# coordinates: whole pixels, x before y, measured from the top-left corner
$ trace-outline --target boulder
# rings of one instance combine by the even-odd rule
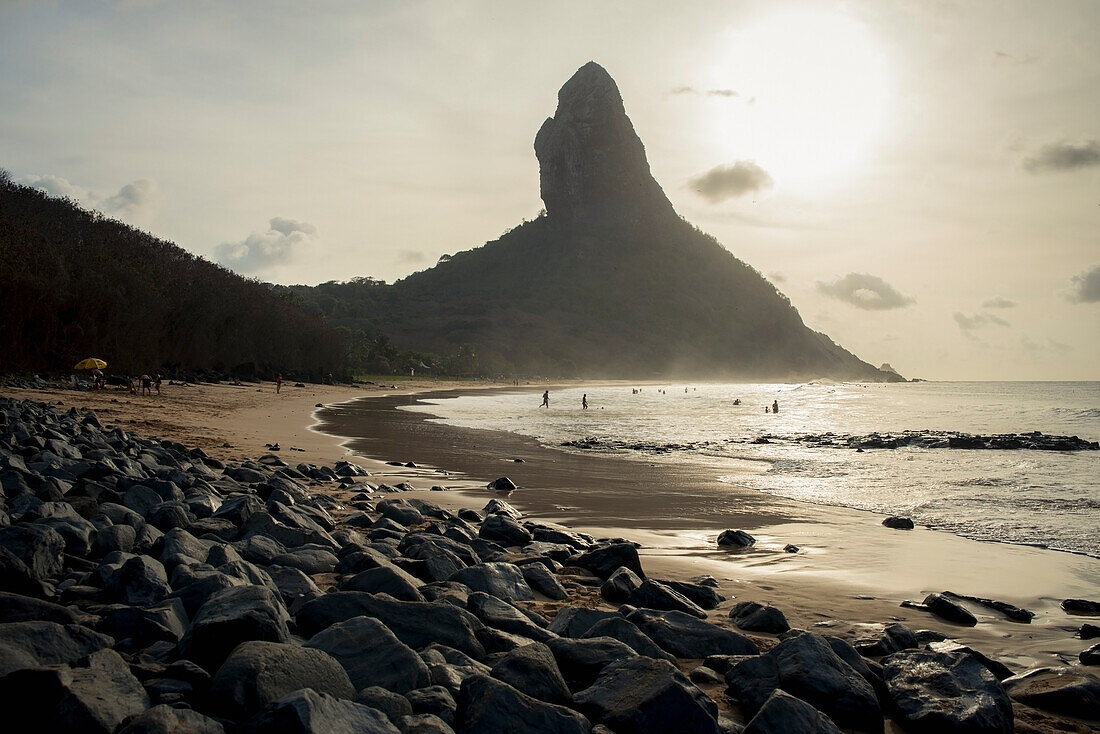
[[[723,547],[745,548],[753,546],[756,542],[754,537],[742,530],[727,529],[718,535],[717,542],[718,546]]]
[[[623,618],[616,612],[611,612],[583,607],[568,605],[561,608],[548,627],[551,632],[563,637],[580,638],[596,623],[607,618]]]
[[[332,625],[312,637],[304,646],[326,652],[344,667],[354,687],[360,689],[376,686],[400,694],[430,684],[429,670],[421,658],[409,647],[397,639],[385,625],[373,617],[359,616]]]
[[[960,604],[946,595],[937,593],[931,593],[923,601],[924,606],[935,615],[945,620],[967,626],[975,626],[977,622],[976,618]]]
[[[437,716],[450,725],[454,722],[454,715],[457,705],[453,696],[445,686],[433,685],[423,688],[410,691],[404,695],[415,714],[429,714]]]
[[[637,574],[625,567],[620,567],[614,571],[600,587],[600,595],[611,604],[622,604],[627,602],[633,592],[642,586],[642,581]]]
[[[748,723],[744,729],[742,734],[841,734],[840,729],[824,714],[800,699],[786,693],[780,689],[776,689],[769,697],[757,713]]]
[[[407,527],[422,523],[424,518],[421,512],[406,500],[400,499],[386,499],[377,503],[376,509],[381,515]]]
[[[965,732],[976,734],[1010,734],[1013,730],[1013,714],[1011,701],[999,681],[971,655],[912,650],[893,654],[883,661],[883,676],[894,711],[894,717],[907,731],[936,733]]]
[[[906,626],[899,623],[894,623],[885,626],[882,632],[878,637],[858,640],[854,645],[855,649],[862,655],[869,657],[880,657],[888,655],[907,649],[914,649],[920,646],[915,633]]]
[[[275,556],[271,559],[270,564],[296,568],[309,575],[333,572],[339,559],[328,550],[320,548],[299,548],[289,552],[280,554]]]
[[[289,618],[279,598],[269,589],[263,586],[249,585],[230,588],[214,593],[196,613],[191,626],[180,643],[180,654],[210,671],[216,670],[237,645],[245,641],[286,642],[289,636],[287,625]]]
[[[225,729],[221,723],[196,711],[184,708],[177,708],[163,704],[151,708],[130,719],[128,723],[118,731],[118,734],[225,734]]]
[[[502,491],[509,492],[517,489],[517,485],[507,477],[500,477],[486,484],[486,488],[493,491]],[[486,511],[490,511],[487,508]]]
[[[400,722],[402,718],[413,714],[412,707],[408,700],[402,695],[378,686],[370,686],[359,691],[354,698],[355,702],[383,712],[393,725],[402,728]]]
[[[698,583],[693,583],[674,580],[661,580],[661,582],[673,590],[681,594],[703,609],[708,610],[716,608],[726,598],[721,595],[711,586]]]
[[[122,605],[113,606],[103,611],[97,629],[120,641],[129,639],[138,648],[143,648],[159,641],[166,641],[175,644],[181,640],[189,624],[188,618],[182,602],[179,598],[166,600],[158,604],[144,608]]]
[[[20,523],[9,527],[0,528],[0,547],[9,551],[24,564],[34,579],[44,581],[59,576],[63,569],[63,559],[66,548],[65,540],[58,532],[47,526],[35,523]]]
[[[556,577],[543,564],[534,563],[522,565],[520,569],[524,579],[533,591],[555,601],[563,600],[568,598],[568,594]]]
[[[464,568],[452,575],[448,580],[462,583],[473,591],[480,591],[510,602],[521,600],[534,600],[534,595],[517,566],[509,563],[492,562],[479,564]]]
[[[478,537],[497,542],[504,546],[524,546],[532,540],[532,534],[511,517],[503,514],[495,514],[487,517],[480,527]]]
[[[730,611],[729,616],[739,628],[748,631],[778,634],[789,630],[790,626],[784,614],[779,610],[769,605],[762,605],[755,602],[747,601],[737,603]]]
[[[480,592],[473,592],[468,597],[466,608],[486,625],[495,629],[511,634],[518,635],[538,641],[544,641],[554,635],[519,609],[496,597]]]
[[[1100,665],[1100,643],[1097,643],[1084,650],[1079,653],[1079,660],[1082,665],[1093,666]]]
[[[22,668],[70,664],[95,652],[109,647],[114,643],[112,638],[76,624],[62,625],[54,622],[40,621],[27,621],[0,624],[0,676]]]
[[[623,642],[607,637],[582,639],[552,638],[545,643],[552,653],[565,680],[572,691],[579,691],[591,685],[606,666],[617,661],[637,657],[637,653]]]
[[[631,622],[620,616],[615,616],[600,620],[579,638],[586,639],[601,637],[608,637],[624,643],[638,654],[653,658],[666,660],[671,663],[675,664],[676,658],[663,650]]]
[[[1002,685],[1012,700],[1061,716],[1070,716],[1093,721],[1100,721],[1100,678],[1093,674],[1076,668],[1064,667],[1037,668],[1003,680]]]
[[[506,654],[492,667],[491,676],[504,682],[529,696],[548,703],[568,705],[573,698],[552,653],[546,645],[536,642],[525,646],[517,648]]]
[[[129,559],[116,570],[107,577],[104,589],[110,598],[129,605],[142,606],[156,604],[172,593],[164,567],[161,563],[147,556],[141,555]]]
[[[409,602],[396,600],[384,595],[375,596],[362,592],[337,592],[327,594],[304,605],[295,617],[299,632],[305,635],[313,635],[333,624],[357,616],[371,616],[382,622],[401,641],[416,651],[436,642],[461,650],[477,659],[486,653],[475,633],[484,626],[474,615],[447,602]]]
[[[403,734],[454,734],[454,730],[445,722],[437,716],[430,714],[416,714],[403,717],[399,720],[398,725]]]
[[[68,608],[54,603],[31,597],[4,591],[0,591],[0,624],[6,623],[30,621],[48,621],[63,625],[77,623],[79,617]]]
[[[592,720],[603,724],[618,734],[662,734],[669,731],[685,731],[718,734],[718,706],[669,662],[645,657],[634,657],[611,663],[602,670],[592,685],[574,695],[574,704]]]
[[[753,655],[758,652],[756,645],[750,639],[731,630],[724,629],[678,611],[663,612],[644,609],[637,609],[630,612],[626,618],[663,649],[679,658],[704,658],[709,655],[718,654]]]
[[[93,542],[92,553],[93,557],[101,557],[115,551],[131,552],[136,544],[137,530],[130,525],[112,525],[98,531]]]
[[[294,604],[301,603],[320,597],[322,593],[311,578],[299,569],[281,566],[272,566],[268,568],[268,573],[277,587],[285,605],[288,609],[295,610]]]
[[[571,559],[570,564],[590,571],[603,580],[607,580],[619,567],[626,567],[643,581],[646,577],[641,565],[637,550],[632,543],[623,542],[595,548],[587,551],[575,558]]]
[[[365,592],[373,594],[383,593],[388,594],[396,599],[407,601],[424,601],[424,597],[419,590],[421,584],[419,580],[395,566],[389,564],[365,570],[348,579],[341,582],[340,586],[341,590]]]
[[[1061,602],[1061,607],[1067,614],[1096,616],[1100,614],[1100,602],[1083,599],[1066,599]]]
[[[242,729],[243,734],[403,734],[380,711],[348,700],[339,699],[308,688],[290,693],[267,707]]]
[[[705,611],[685,597],[664,584],[647,578],[640,586],[630,593],[628,601],[635,606],[661,611],[679,611],[704,620],[707,615]]]
[[[912,530],[915,526],[913,520],[907,517],[893,516],[889,516],[882,521],[883,526],[893,529]]]
[[[208,695],[211,710],[232,720],[243,721],[268,705],[288,694],[306,687],[340,698],[353,698],[355,689],[341,664],[321,650],[286,643],[250,641],[241,644],[234,649],[213,677]]]
[[[476,674],[467,678],[463,683],[456,701],[457,705],[454,728],[460,734],[511,734],[524,731],[533,731],[542,734],[589,734],[591,724],[581,715],[564,707],[543,702],[529,696],[504,683],[482,674]]]

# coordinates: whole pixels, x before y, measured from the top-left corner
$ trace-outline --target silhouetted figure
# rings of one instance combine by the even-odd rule
[[[736,406],[742,405],[741,404],[741,402],[739,398],[733,401],[733,405]]]
[[[143,373],[140,378],[141,386],[141,396],[151,395],[152,391],[152,379],[148,373]]]
[[[778,414],[779,410],[779,408],[777,400],[773,401],[772,408],[772,413],[777,414]]]
[[[549,395],[548,390],[544,392],[542,402],[540,406],[541,407],[549,408]]]
[[[276,393],[279,394],[281,389],[282,377],[281,373],[278,373],[276,377]]]
[[[770,407],[766,405],[764,407],[764,411],[766,414],[770,413]]]
[[[162,377],[160,373],[156,372],[154,376],[154,386],[159,397],[161,395]]]
[[[588,406],[587,395],[585,394],[583,395],[582,396],[582,409],[588,409],[589,405]]]

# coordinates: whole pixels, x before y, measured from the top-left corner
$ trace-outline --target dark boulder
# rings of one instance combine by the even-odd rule
[[[897,516],[889,516],[882,521],[882,525],[889,528],[894,529],[911,530],[915,527],[914,523],[910,518]]]
[[[373,594],[384,593],[388,594],[396,599],[407,601],[424,601],[424,597],[419,590],[421,584],[419,580],[395,566],[388,564],[360,572],[354,576],[341,582],[340,586],[341,590],[365,592]]]
[[[532,540],[532,534],[515,520],[504,514],[495,514],[487,517],[481,525],[478,533],[479,537],[499,543],[505,546],[524,546]]]
[[[670,663],[645,657],[634,657],[609,664],[600,673],[592,685],[574,695],[574,704],[592,720],[603,724],[619,734],[661,734],[670,731],[708,732],[718,734],[717,705]]]
[[[219,722],[196,711],[162,704],[151,708],[130,719],[127,724],[118,730],[118,734],[225,734],[224,726]]]
[[[403,717],[399,720],[398,725],[403,734],[454,734],[454,730],[443,720],[433,714],[416,714]]]
[[[1100,678],[1093,674],[1076,668],[1064,667],[1034,669],[1002,681],[1002,685],[1012,700],[1058,715],[1075,717],[1092,721],[1100,721]]]
[[[629,569],[624,567],[620,567],[614,571],[600,587],[600,595],[611,604],[623,604],[629,600],[632,593],[644,584],[639,576]]]
[[[270,564],[294,567],[309,575],[333,572],[339,559],[328,550],[320,548],[298,548],[293,551],[277,555],[271,559]]]
[[[242,721],[285,695],[306,687],[340,698],[353,698],[355,689],[343,667],[329,655],[319,650],[286,643],[250,641],[237,646],[213,676],[208,695],[211,710],[230,719]]]
[[[98,531],[93,542],[92,553],[93,557],[101,557],[115,551],[129,552],[133,550],[137,537],[137,530],[129,525],[112,525]]]
[[[559,601],[568,598],[568,594],[556,577],[543,564],[534,563],[522,565],[520,569],[524,579],[533,591],[555,601]]]
[[[554,635],[541,624],[537,623],[521,610],[498,598],[481,592],[469,593],[466,608],[487,626],[511,634],[518,635],[538,641],[544,641]]]
[[[603,580],[607,580],[618,568],[625,567],[644,580],[646,576],[642,569],[637,550],[632,543],[622,542],[592,549],[571,560],[570,564],[590,571]]]
[[[513,650],[505,655],[492,668],[491,675],[527,695],[548,703],[568,705],[573,698],[551,650],[545,645],[537,642]]]
[[[824,714],[800,699],[786,693],[780,689],[776,689],[744,729],[742,734],[841,734],[840,729]]]
[[[1061,607],[1067,614],[1080,615],[1096,616],[1100,615],[1100,602],[1083,599],[1066,599],[1061,602]]]
[[[1082,665],[1095,666],[1100,664],[1100,642],[1087,648],[1079,653],[1079,660]]]
[[[887,657],[883,662],[883,676],[894,712],[894,717],[907,731],[935,733],[966,732],[976,734],[1010,734],[1013,730],[1013,714],[1011,700],[998,680],[972,656],[964,654],[951,654],[926,651],[903,651]]]
[[[113,606],[103,611],[97,629],[120,641],[129,639],[136,648],[143,648],[159,641],[166,641],[173,644],[178,643],[185,633],[189,623],[182,601],[177,598],[166,600],[158,604],[144,608],[124,605]]]
[[[430,684],[429,671],[424,662],[412,649],[397,639],[385,625],[373,617],[359,616],[332,625],[315,635],[306,643],[306,647],[326,652],[343,666],[356,690],[376,686],[401,694]]]
[[[486,488],[493,491],[502,491],[509,492],[518,488],[516,484],[507,477],[500,477],[486,484]]]
[[[718,535],[717,544],[721,547],[745,548],[753,546],[756,542],[754,537],[742,530],[727,529]]]
[[[914,649],[921,646],[914,632],[904,625],[896,622],[885,626],[882,632],[878,637],[858,640],[854,644],[855,649],[863,656],[872,657],[881,657],[908,649]]]
[[[630,594],[628,601],[635,606],[661,611],[679,611],[704,620],[707,615],[705,611],[685,597],[664,584],[648,578]]]
[[[369,686],[356,693],[355,702],[368,707],[376,709],[384,713],[391,723],[401,728],[401,719],[413,714],[412,706],[404,696],[379,686]]]
[[[430,714],[438,717],[448,724],[454,724],[454,715],[457,705],[450,691],[445,687],[438,685],[434,685],[407,692],[405,696],[415,714]]]
[[[62,572],[64,555],[66,548],[65,540],[58,532],[47,526],[35,523],[21,523],[0,529],[0,548],[6,549],[23,562],[33,577],[40,581],[44,581],[56,577]]]
[[[104,588],[110,598],[129,605],[144,606],[158,603],[172,592],[164,567],[161,563],[147,556],[141,555],[129,559],[119,568],[107,577]]]
[[[712,587],[708,585],[672,580],[661,580],[661,582],[673,590],[681,594],[703,609],[708,610],[716,608],[725,598]]]
[[[559,636],[573,638],[580,638],[594,625],[599,621],[610,618],[623,618],[616,612],[611,612],[583,607],[568,605],[561,608],[549,625],[548,629]]]
[[[5,623],[32,621],[46,621],[64,625],[78,623],[78,616],[68,608],[54,603],[31,597],[4,591],[0,591],[0,624]]]
[[[420,511],[406,500],[400,499],[386,499],[377,503],[376,509],[381,515],[407,527],[420,524],[425,520]]]
[[[289,694],[268,706],[241,729],[241,734],[374,734],[402,734],[400,730],[391,723],[382,712],[354,702],[337,698],[306,688]]]
[[[69,664],[112,645],[113,639],[82,626],[73,624],[63,626],[54,622],[38,621],[27,621],[0,624],[0,676],[22,668]]]
[[[589,734],[591,724],[581,715],[564,707],[543,702],[529,696],[504,683],[485,675],[477,674],[467,678],[463,683],[456,701],[457,705],[454,728],[459,734],[512,734],[525,731],[539,732],[543,734]]]
[[[608,637],[582,639],[552,638],[545,643],[552,652],[562,674],[571,690],[576,691],[586,688],[592,684],[603,669],[614,662],[639,656],[636,652],[624,643]]]
[[[937,593],[931,593],[924,600],[923,604],[930,612],[947,621],[967,626],[973,626],[977,625],[977,619],[967,610],[963,606],[946,595]]]
[[[620,616],[615,616],[600,620],[579,638],[586,639],[601,637],[609,637],[625,644],[638,654],[653,658],[666,660],[675,664],[676,658],[663,650],[631,622]]]
[[[753,655],[758,652],[756,645],[750,639],[731,630],[722,628],[678,611],[662,612],[638,608],[625,617],[663,649],[679,658],[704,658],[709,655],[718,654]]]
[[[747,601],[738,603],[731,609],[729,616],[739,628],[748,631],[778,634],[789,630],[790,626],[784,614],[779,610],[769,605],[762,605],[755,602]]]
[[[230,588],[215,593],[204,603],[195,616],[191,626],[180,643],[180,652],[182,656],[194,661],[209,671],[215,671],[237,645],[245,641],[286,642],[289,636],[287,625],[289,617],[276,594],[264,586],[250,585]]]
[[[492,562],[479,564],[464,568],[452,575],[448,580],[462,583],[473,591],[480,591],[511,602],[522,600],[533,600],[534,596],[518,567],[511,563]]]

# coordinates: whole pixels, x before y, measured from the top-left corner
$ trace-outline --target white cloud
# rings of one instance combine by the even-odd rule
[[[969,316],[960,312],[955,312],[953,315],[954,320],[962,331],[967,332],[992,326],[1008,327],[1012,325],[1007,321],[992,314],[976,313]]]
[[[269,222],[269,229],[265,232],[254,232],[242,241],[221,243],[215,247],[214,253],[218,262],[235,271],[242,273],[256,273],[272,267],[290,262],[301,247],[311,245],[316,234],[316,229],[311,223],[274,216]]]
[[[49,174],[41,175],[33,174],[20,177],[17,182],[29,187],[40,190],[53,197],[62,198],[69,198],[79,201],[88,201],[90,192],[84,188],[74,185],[65,178]]]
[[[1000,309],[1013,308],[1019,305],[1018,303],[1009,299],[999,296],[986,300],[982,305],[983,308],[993,308]]]
[[[1093,303],[1100,302],[1100,264],[1083,273],[1072,277],[1072,286],[1068,296],[1070,301],[1076,303]]]
[[[139,179],[131,183],[125,185],[115,194],[103,200],[101,205],[106,211],[120,214],[126,217],[141,218],[151,213],[156,207],[159,201],[159,194],[156,182],[150,179]]]
[[[904,295],[880,277],[865,273],[850,273],[829,283],[817,282],[817,289],[827,295],[865,310],[885,310],[902,308],[916,302],[914,298]]]

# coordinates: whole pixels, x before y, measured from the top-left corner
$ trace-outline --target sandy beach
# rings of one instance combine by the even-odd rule
[[[999,543],[983,543],[925,529],[895,531],[882,527],[880,515],[804,504],[725,486],[734,510],[717,517],[695,517],[690,511],[693,495],[714,489],[710,482],[679,482],[677,508],[664,506],[670,493],[647,493],[647,487],[668,487],[672,479],[659,465],[565,454],[510,434],[456,429],[429,422],[422,415],[394,409],[418,393],[503,387],[489,383],[444,383],[426,380],[377,385],[295,387],[286,383],[278,395],[273,384],[164,386],[162,396],[143,396],[109,390],[101,393],[2,389],[0,394],[95,410],[103,423],[197,447],[226,462],[268,454],[267,444],[278,443],[285,461],[329,464],[348,458],[370,471],[374,483],[412,483],[418,496],[449,508],[480,507],[497,495],[534,517],[561,522],[600,537],[626,537],[641,543],[644,567],[655,577],[678,578],[713,575],[727,598],[772,604],[785,612],[793,625],[857,639],[878,624],[899,621],[914,629],[937,629],[1018,669],[1072,662],[1086,644],[1072,635],[1089,618],[1066,615],[1058,606],[1063,599],[1100,597],[1100,559]],[[899,605],[904,599],[921,600],[927,593],[944,590],[1007,601],[1037,613],[1032,624],[1013,623],[992,612],[980,615],[977,627],[963,627]],[[718,551],[714,537],[724,527],[749,529],[758,545],[746,551]],[[346,405],[357,398],[369,409],[369,421],[355,430],[341,423],[341,415],[364,416]],[[507,495],[486,491],[485,482],[507,474],[521,486]],[[414,462],[416,468],[388,465],[386,461]],[[786,544],[799,546],[799,553],[783,552]]]

